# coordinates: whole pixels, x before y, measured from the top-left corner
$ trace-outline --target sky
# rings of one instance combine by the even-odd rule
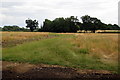
[[[0,0],[0,26],[11,25],[17,25],[21,27],[26,27],[25,20],[29,18],[34,20],[35,19],[39,21],[39,26],[41,26],[42,25],[44,20],[47,19],[53,20],[54,19],[59,17],[63,17],[78,16],[78,18],[80,21],[81,23],[81,16],[88,15],[92,17],[96,17],[102,21],[103,23],[110,24],[108,23],[114,24],[118,24],[118,4],[119,0]]]

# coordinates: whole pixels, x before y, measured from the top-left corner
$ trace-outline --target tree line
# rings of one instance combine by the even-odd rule
[[[13,26],[6,26],[2,27],[4,28],[0,27],[0,31],[20,31],[29,32],[30,30],[23,27],[22,28],[16,25],[11,25]]]
[[[44,23],[43,21],[43,26],[41,26],[41,28],[37,31],[44,32],[77,32],[79,29],[80,31],[84,30],[85,32],[90,31],[94,33],[97,31],[95,30],[120,30],[120,28],[117,24],[111,25],[113,24],[106,24],[101,21],[101,20],[94,17],[91,17],[87,15],[81,17],[82,21],[83,22],[79,22],[79,19],[76,17],[72,16],[67,18],[62,18],[64,17],[57,18],[52,21],[48,19],[45,19]],[[28,19],[27,21],[26,19],[27,27],[31,28],[34,24],[34,28],[35,26],[35,22],[37,23],[36,25],[38,25],[38,21],[34,20],[33,23],[30,22],[33,20]],[[30,23],[31,23],[31,24],[27,24]],[[30,30],[33,31],[35,30]]]
[[[31,32],[35,31],[44,32],[74,32],[74,33],[78,31],[86,31],[84,32],[90,31],[94,33],[97,31],[95,30],[120,30],[120,27],[116,24],[111,25],[113,24],[107,24],[103,23],[100,19],[86,15],[81,17],[82,21],[81,23],[78,18],[73,16],[68,17],[66,18],[62,18],[64,17],[57,18],[51,21],[52,20],[46,19],[44,20],[46,21],[44,21],[42,26],[39,28],[38,24],[39,26],[39,24],[37,20],[33,20],[29,19],[25,20],[26,25],[27,24],[26,28],[29,28]],[[18,31],[22,29],[18,28],[18,26],[14,26],[14,28],[13,28],[10,26],[4,26],[3,29],[4,31],[11,30],[16,31],[14,30]]]

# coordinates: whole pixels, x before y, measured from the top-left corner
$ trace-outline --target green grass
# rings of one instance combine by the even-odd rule
[[[50,38],[52,39],[46,39],[38,41],[29,42],[19,45],[9,48],[4,48],[3,51],[3,58],[2,56],[3,61],[8,61],[27,62],[35,64],[39,64],[41,63],[53,65],[60,65],[65,66],[78,68],[85,69],[93,69],[106,70],[117,71],[117,67],[113,66],[115,65],[106,64],[102,62],[101,62],[99,58],[93,58],[93,57],[89,55],[92,54],[87,48],[81,48],[83,49],[77,48],[72,44],[71,43],[70,39],[73,38],[75,38],[75,36],[71,35],[67,35],[59,34],[60,37]],[[49,35],[53,35],[55,34],[51,34]]]

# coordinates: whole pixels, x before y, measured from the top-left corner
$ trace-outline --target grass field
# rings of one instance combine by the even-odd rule
[[[104,70],[108,70],[117,72],[118,68],[118,34],[99,34],[85,33],[87,34],[79,33],[65,33],[61,34],[57,33],[52,33],[28,32],[2,32],[2,41],[3,45],[2,52],[3,50],[2,59],[4,61],[9,61],[22,62],[26,62],[36,64],[41,64],[39,63],[54,65],[60,65],[65,66],[78,68],[85,69],[91,69]]]

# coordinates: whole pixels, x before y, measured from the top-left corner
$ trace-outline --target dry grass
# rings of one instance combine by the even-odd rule
[[[23,42],[27,42],[36,40],[40,40],[41,39],[53,37],[55,35],[49,35],[49,33],[39,32],[0,32],[1,35],[2,33],[2,47],[4,48],[5,47],[9,47],[14,46],[18,44],[22,44]]]
[[[22,40],[26,39],[37,36],[45,36],[49,34],[47,33],[40,32],[42,33],[38,32],[1,32],[0,33],[2,33],[2,39],[3,41],[10,40]]]
[[[118,60],[118,34],[92,34],[88,33],[90,34],[76,34],[76,38],[75,39],[71,39],[72,44],[76,46],[76,48],[86,49],[89,50],[89,51],[91,54],[89,55],[95,58],[100,58],[101,60],[102,61],[106,63],[111,63],[109,64],[113,63],[111,64],[117,64]]]

